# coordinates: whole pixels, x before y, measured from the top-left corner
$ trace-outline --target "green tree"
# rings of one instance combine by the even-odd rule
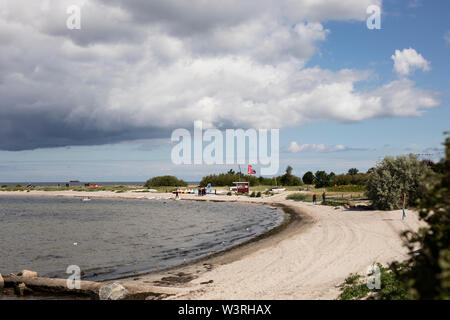
[[[420,162],[417,157],[412,154],[408,156],[400,156],[395,159],[392,157],[387,157],[380,163],[376,167],[370,175],[367,184],[367,196],[372,202],[374,208],[384,210],[392,210],[402,208],[402,194],[406,193],[407,206],[415,206],[417,200],[423,196],[424,192],[424,187],[422,181],[424,174],[430,171],[427,166]]]
[[[353,176],[354,175],[358,174],[359,170],[356,168],[352,168],[348,170],[348,174]]]
[[[180,186],[185,187],[189,185],[184,181],[175,177],[176,176],[165,175],[167,176],[160,176],[154,177],[146,181],[145,187],[149,188],[151,187],[170,186],[179,187]]]
[[[255,186],[260,184],[260,180],[256,177],[251,175],[247,175],[239,174],[231,170],[226,173],[208,175],[202,178],[199,185],[203,187],[210,183],[214,186],[232,186],[234,182],[239,181],[246,181],[250,183],[250,186]]]
[[[305,173],[302,178],[303,182],[303,183],[308,184],[313,184],[314,182],[314,174],[310,171],[309,171]]]
[[[288,166],[284,175],[280,176],[279,179],[280,184],[284,186],[295,186],[302,185],[302,182],[300,178],[295,176],[292,174],[293,168],[290,166]]]
[[[316,188],[327,187],[330,185],[330,176],[324,171],[316,171],[315,176],[315,186]]]

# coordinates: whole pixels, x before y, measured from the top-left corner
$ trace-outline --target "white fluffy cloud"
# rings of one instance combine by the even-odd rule
[[[394,62],[394,71],[398,74],[404,76],[408,75],[414,72],[415,70],[420,69],[423,71],[430,71],[430,62],[424,59],[422,55],[416,52],[416,50],[409,48],[410,49],[395,50],[395,54],[391,56]]]
[[[380,117],[415,116],[439,103],[433,92],[419,89],[412,80],[399,79],[372,90],[355,89],[357,82],[368,80],[369,72],[347,69],[332,71],[316,67],[305,68],[305,64],[318,50],[318,43],[323,42],[331,31],[324,28],[321,20],[364,19],[366,6],[374,1],[312,1],[270,0],[211,2],[200,0],[191,1],[53,0],[43,1],[5,0],[0,8],[0,108],[0,149],[14,150],[80,144],[99,144],[134,139],[167,137],[172,129],[180,127],[191,128],[194,120],[203,120],[206,125],[220,128],[235,127],[282,128],[319,120],[347,122]],[[66,25],[66,7],[73,4],[81,5],[82,21],[80,30],[67,30]]]
[[[349,150],[349,148],[345,146],[340,144],[331,146],[327,146],[323,144],[306,144],[298,145],[296,141],[292,141],[288,147],[287,146],[286,151],[291,153],[312,152],[333,152],[344,151]]]

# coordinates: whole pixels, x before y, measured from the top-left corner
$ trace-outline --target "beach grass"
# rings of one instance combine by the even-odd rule
[[[285,198],[288,200],[300,201],[307,202],[312,202],[313,200],[313,196],[310,194],[294,193],[289,195]]]
[[[380,289],[369,289],[368,284],[367,277],[356,274],[350,274],[345,280],[341,287],[341,292],[338,298],[340,300],[357,300],[366,299],[389,300],[404,300],[409,299],[407,291],[404,285],[390,268],[382,266],[380,263],[377,263],[380,273]]]

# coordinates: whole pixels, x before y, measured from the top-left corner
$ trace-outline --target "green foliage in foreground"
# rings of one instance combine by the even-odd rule
[[[418,160],[417,157],[412,154],[408,156],[400,156],[395,159],[392,157],[387,157],[380,163],[376,167],[370,175],[367,185],[367,195],[375,209],[386,210],[393,210],[402,208],[402,194],[406,193],[407,206],[417,206],[417,200],[423,197],[425,189],[423,182],[423,175],[431,171],[426,165]]]
[[[419,202],[419,217],[428,225],[417,232],[410,231],[403,233],[405,244],[413,255],[403,263],[395,262],[390,265],[389,269],[381,268],[382,274],[381,282],[382,290],[374,294],[375,299],[419,299],[450,300],[450,294],[450,137],[447,137],[445,142],[446,150],[446,156],[439,164],[440,169],[429,173],[424,181],[425,192]],[[343,287],[343,291],[339,298],[344,299],[359,299],[366,296],[361,283],[354,275],[350,275],[347,282]]]
[[[154,177],[150,179],[145,183],[145,187],[149,188],[154,187],[166,186],[171,187],[186,187],[188,186],[187,182],[184,181],[175,177],[176,176],[165,175],[167,176],[160,176]]]
[[[393,263],[391,267],[407,287],[410,296],[415,299],[450,299],[450,136],[445,140],[446,156],[440,163],[441,173],[430,173],[426,180],[426,192],[419,203],[419,213],[422,220],[427,223],[427,227],[420,229],[417,233],[409,232],[405,232],[404,236],[406,244],[410,251],[421,248],[417,253],[404,263]]]
[[[382,300],[403,300],[408,299],[407,291],[403,283],[398,279],[393,271],[388,268],[383,267],[379,262],[377,265],[380,270],[380,280],[381,288],[378,290],[370,290],[367,286],[367,278],[357,274],[351,274],[346,278],[341,290],[342,291],[338,298],[341,300],[358,300],[364,298]]]

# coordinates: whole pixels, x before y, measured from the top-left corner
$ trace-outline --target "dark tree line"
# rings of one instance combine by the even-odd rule
[[[226,173],[208,175],[202,178],[199,186],[205,186],[209,183],[215,186],[229,186],[233,185],[233,182],[240,181],[246,181],[250,183],[250,186],[264,185],[273,186],[277,185],[284,186],[299,186],[303,184],[301,178],[296,176],[292,174],[293,169],[291,166],[287,166],[285,174],[274,178],[257,177],[252,175],[240,174],[231,169]]]
[[[347,174],[339,174],[337,175],[333,172],[328,173],[322,170],[316,171],[315,174],[309,171],[304,174],[302,179],[305,184],[314,184],[316,188],[329,187],[336,185],[366,185],[370,172],[369,174],[370,169],[367,173],[359,173],[359,169],[353,168],[349,169]]]

